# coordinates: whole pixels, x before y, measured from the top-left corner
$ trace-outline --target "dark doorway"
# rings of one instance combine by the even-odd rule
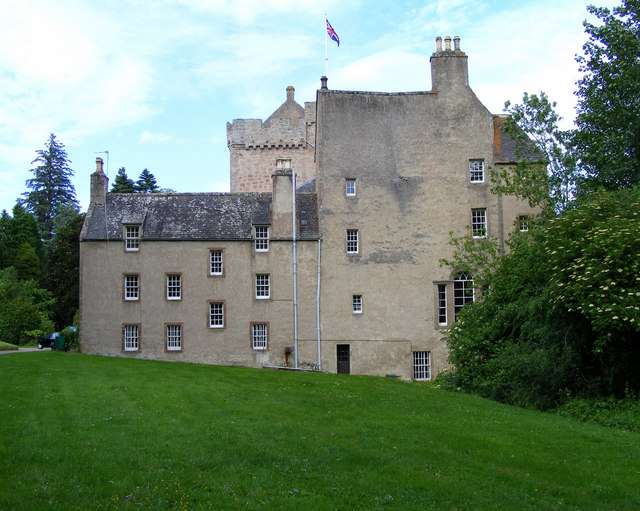
[[[342,344],[337,346],[337,374],[350,374],[350,345]]]

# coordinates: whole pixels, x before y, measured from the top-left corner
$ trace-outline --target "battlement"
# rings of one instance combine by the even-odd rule
[[[251,191],[271,191],[271,178],[274,162],[279,158],[290,158],[300,180],[305,181],[315,176],[314,150],[316,114],[315,102],[306,102],[303,108],[294,99],[295,89],[290,85],[286,90],[286,101],[264,121],[257,119],[234,119],[232,123],[227,123],[227,143],[230,153],[230,183],[232,192]]]

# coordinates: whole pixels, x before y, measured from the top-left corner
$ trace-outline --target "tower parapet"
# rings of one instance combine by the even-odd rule
[[[315,176],[315,167],[313,146],[315,135],[315,103],[306,103],[304,108],[294,100],[295,89],[290,85],[286,90],[286,101],[264,121],[257,119],[234,119],[232,123],[227,123],[227,143],[230,153],[230,192],[255,191],[272,191],[271,175],[275,172],[275,161],[280,158],[290,158],[301,183]]]

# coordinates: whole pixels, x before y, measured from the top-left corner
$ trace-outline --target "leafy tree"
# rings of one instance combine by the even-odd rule
[[[69,166],[69,160],[63,144],[56,139],[55,135],[51,134],[45,145],[45,149],[36,151],[38,157],[31,163],[37,165],[30,170],[34,177],[27,180],[26,184],[30,191],[23,194],[25,198],[23,202],[25,208],[35,216],[43,239],[51,239],[53,230],[53,217],[60,206],[64,204],[72,204],[77,210],[78,205],[75,195],[75,190],[70,180],[73,175],[73,171]]]
[[[135,191],[139,193],[155,193],[159,191],[159,188],[157,184],[156,179],[151,172],[150,172],[145,168],[141,173],[136,183]]]
[[[79,237],[85,216],[77,214],[57,231],[49,251],[47,271],[43,279],[48,290],[55,296],[56,300],[51,309],[53,320],[59,329],[72,324],[73,318],[79,307]]]
[[[578,97],[576,124],[577,128],[572,135],[572,143],[582,168],[586,173],[587,179],[583,186],[586,190],[602,187],[610,190],[632,187],[640,182],[640,0],[622,0],[622,4],[612,10],[591,6],[587,9],[603,23],[595,25],[585,21],[584,26],[589,39],[583,47],[584,54],[576,59],[584,76],[577,82],[578,88],[575,93]]]
[[[508,403],[545,408],[555,406],[571,395],[623,395],[627,389],[638,392],[640,387],[640,261],[637,256],[640,250],[640,188],[593,194],[576,207],[565,210],[559,217],[543,220],[527,233],[516,232],[509,240],[509,251],[496,262],[485,276],[486,290],[475,303],[461,312],[458,321],[445,334],[453,369],[448,377],[452,384]],[[455,253],[454,261],[464,261],[466,256]]]
[[[40,262],[34,248],[30,244],[25,242],[19,248],[14,259],[13,266],[17,271],[19,279],[24,280],[37,280],[40,276]]]
[[[567,147],[568,134],[558,129],[559,115],[555,112],[556,102],[550,102],[544,91],[539,95],[525,93],[520,104],[512,105],[508,100],[505,104],[505,110],[508,114],[501,127],[516,143],[515,153],[519,161],[515,166],[499,171],[492,171],[491,177],[494,184],[493,191],[497,193],[514,195],[528,200],[531,207],[540,206],[558,210],[565,208],[574,198],[577,175],[575,162]]]
[[[49,318],[49,312],[54,300],[49,292],[39,287],[35,280],[20,280],[17,269],[10,267],[0,270],[0,330],[3,335],[3,339],[11,343],[20,344],[28,341],[34,330],[40,330],[43,334],[53,330],[53,324]]]
[[[42,243],[40,238],[38,226],[34,217],[29,213],[18,203],[13,208],[13,217],[9,216],[5,210],[0,217],[0,268],[5,268],[14,264],[14,259],[19,248],[26,243],[33,247],[39,260],[42,261],[44,255]]]
[[[127,176],[125,167],[121,167],[118,171],[115,178],[114,183],[111,190],[111,193],[135,193],[135,185],[134,181]]]

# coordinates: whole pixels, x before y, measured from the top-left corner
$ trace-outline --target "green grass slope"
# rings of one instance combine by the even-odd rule
[[[506,406],[472,396],[442,391],[430,385],[366,377],[286,372],[96,357],[69,353],[51,352],[0,356],[0,400],[2,427],[0,454],[0,510],[107,510],[283,509],[317,510],[377,509],[418,510],[640,509],[640,435]]]

